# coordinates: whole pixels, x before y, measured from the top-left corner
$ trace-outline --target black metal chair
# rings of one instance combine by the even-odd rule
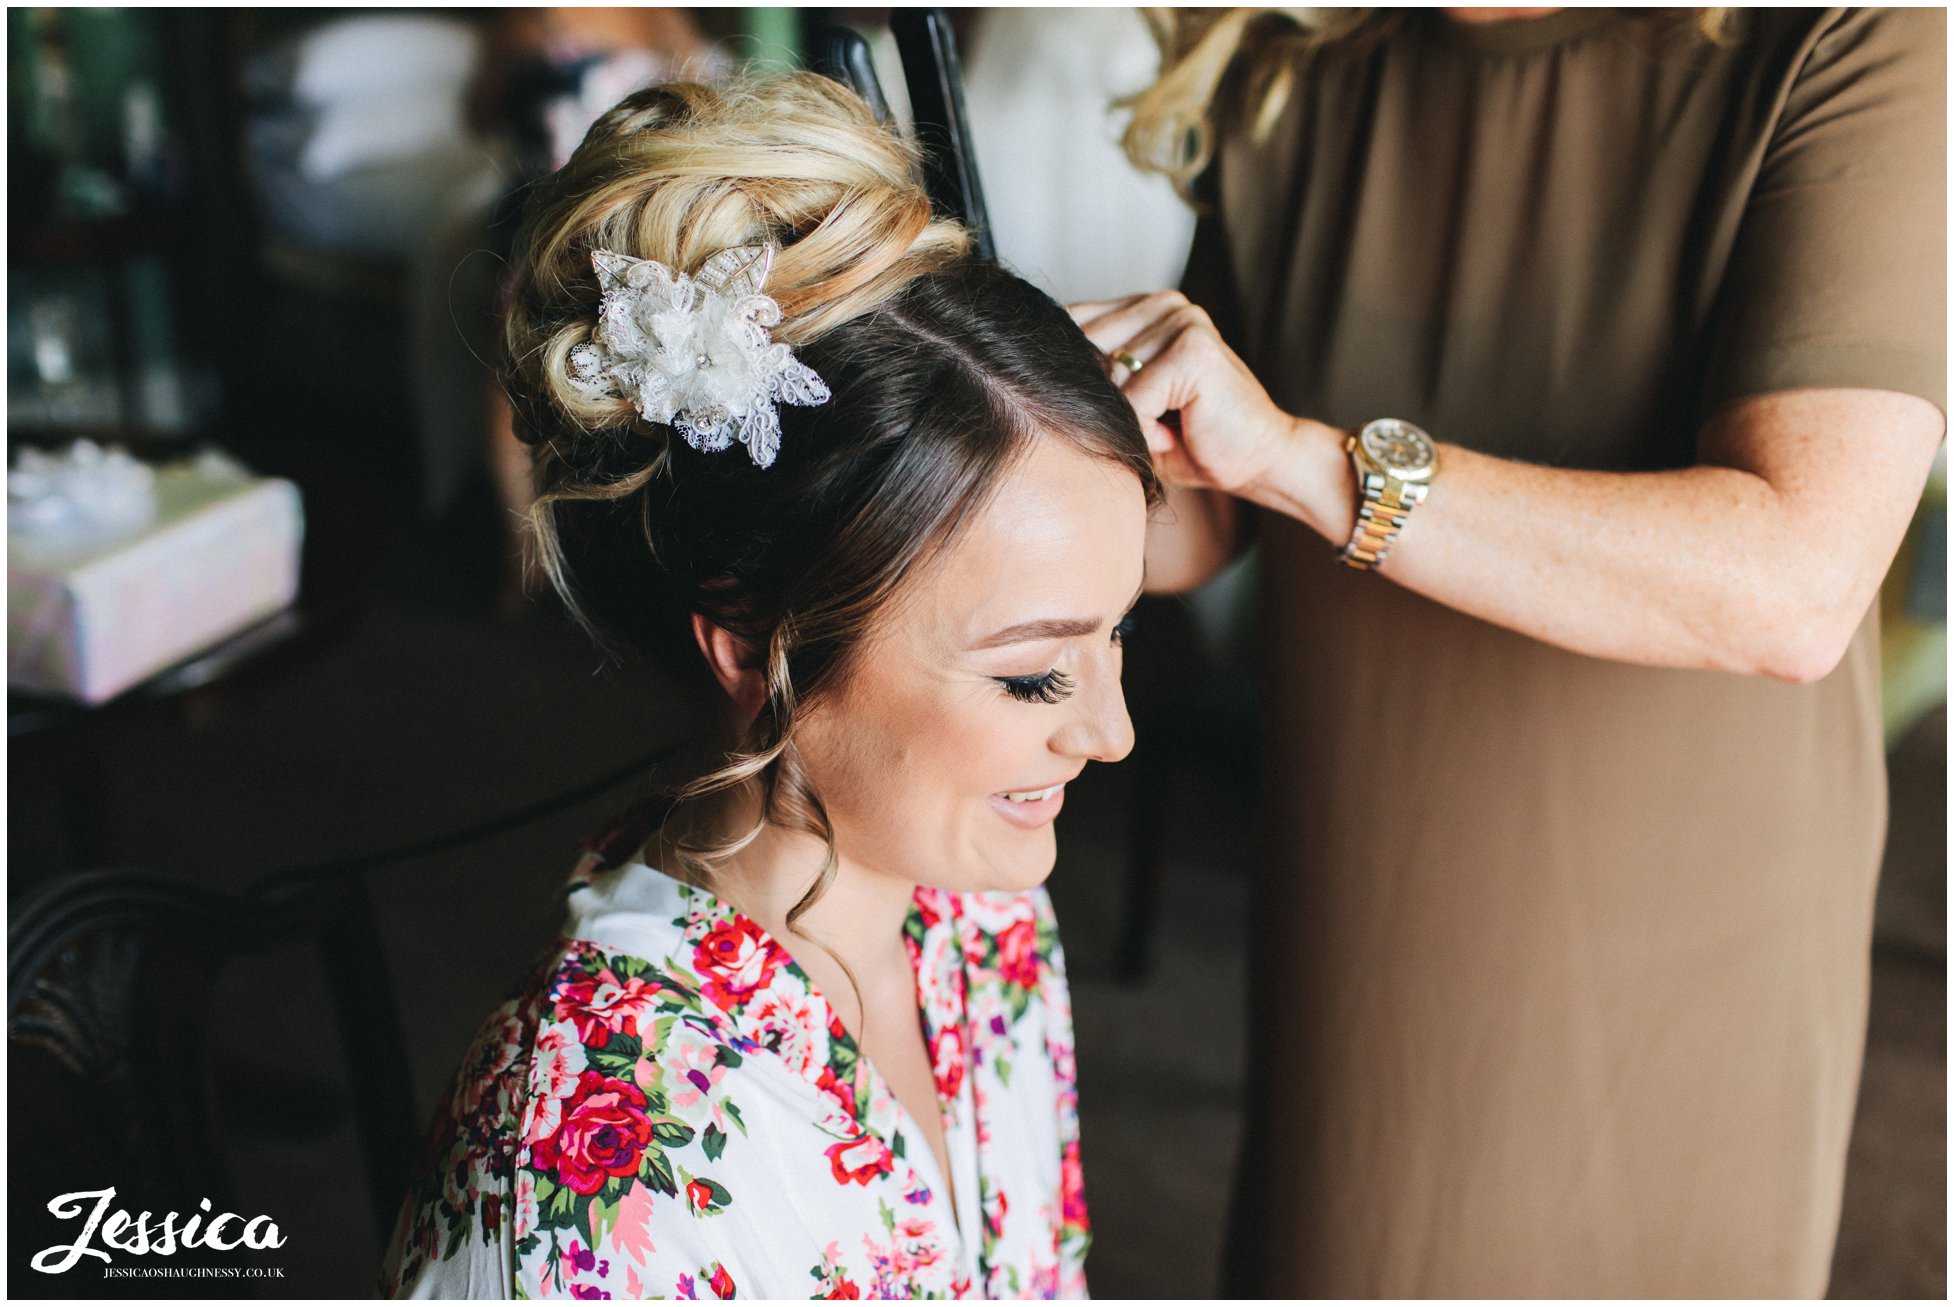
[[[116,1187],[116,1210],[191,1213],[207,1197],[214,1211],[239,1211],[217,1107],[220,1069],[207,1056],[216,982],[227,966],[250,954],[310,952],[323,973],[347,1073],[325,1096],[325,1111],[348,1111],[356,1128],[376,1225],[384,1239],[394,1220],[419,1134],[401,1025],[361,871],[272,876],[242,896],[219,893],[141,870],[70,874],[47,882],[14,909],[9,929],[8,985],[11,1290],[36,1296],[98,1296],[102,1291],[97,1262],[63,1275],[38,1274],[27,1266],[34,1252],[76,1239],[79,1221],[55,1219],[47,1205],[57,1194]],[[251,1280],[144,1280],[144,1288],[180,1288],[201,1297],[229,1289],[248,1297]],[[239,1265],[240,1254],[178,1252],[171,1266]],[[295,1096],[288,1110],[316,1117],[323,1102],[317,1092]]]
[[[237,1211],[237,1185],[226,1160],[224,1106],[286,1137],[306,1138],[350,1118],[357,1137],[374,1228],[381,1242],[389,1237],[423,1140],[401,1020],[366,877],[373,870],[477,845],[631,784],[637,788],[676,752],[663,745],[581,784],[471,827],[360,857],[297,867],[267,875],[241,895],[216,892],[173,877],[132,869],[63,874],[37,885],[10,908],[8,959],[10,1291],[18,1297],[100,1297],[99,1272],[42,1275],[28,1266],[36,1251],[74,1241],[77,1222],[54,1218],[47,1204],[60,1194],[115,1187],[118,1211],[187,1214],[208,1197],[213,1211]],[[220,1095],[221,1071],[207,1056],[223,973],[244,960],[275,954],[310,955],[323,979],[346,1075],[336,1084],[303,1070],[304,1081],[281,1094],[254,1085]],[[662,818],[666,801],[657,790],[631,804],[586,848],[606,863],[630,855]],[[188,1278],[143,1280],[144,1293],[246,1296],[280,1282]],[[168,1260],[172,1267],[239,1265],[239,1254],[179,1252]]]

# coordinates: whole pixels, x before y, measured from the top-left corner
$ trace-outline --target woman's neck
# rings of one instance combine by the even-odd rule
[[[864,980],[884,969],[909,966],[901,935],[913,900],[915,884],[840,857],[831,883],[789,929],[788,915],[815,884],[827,853],[823,840],[806,832],[768,824],[740,851],[714,871],[709,891],[731,904],[792,950],[798,940],[812,940],[832,951]],[[750,816],[727,814],[725,829],[743,830]],[[657,849],[666,866],[675,868],[668,845]]]

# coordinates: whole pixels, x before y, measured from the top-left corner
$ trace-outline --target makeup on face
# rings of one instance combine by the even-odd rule
[[[890,874],[954,891],[1021,890],[1041,883],[1056,861],[1055,823],[1068,787],[1090,761],[1116,761],[1131,747],[1131,728],[1119,683],[1130,610],[1142,579],[1146,520],[1145,492],[1130,472],[1051,440],[1017,461],[979,513],[933,563],[866,648],[839,695],[806,722],[799,750],[831,817],[843,857]]]

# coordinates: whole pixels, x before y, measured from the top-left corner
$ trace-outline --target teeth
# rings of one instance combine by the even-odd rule
[[[1009,801],[1016,803],[1023,803],[1040,801],[1055,796],[1063,787],[1063,783],[1036,791],[1007,792],[1003,795]]]

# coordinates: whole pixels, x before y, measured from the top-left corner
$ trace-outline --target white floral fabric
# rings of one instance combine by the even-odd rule
[[[1045,892],[966,894],[919,888],[905,928],[953,1174],[955,1205],[924,1136],[807,977],[777,941],[725,902],[637,862],[572,879],[567,926],[530,978],[485,1024],[439,1113],[388,1251],[381,1289],[389,1296],[639,1298],[1084,1297],[1083,1260],[1090,1236],[1081,1183],[1072,1028],[1062,954]]]

